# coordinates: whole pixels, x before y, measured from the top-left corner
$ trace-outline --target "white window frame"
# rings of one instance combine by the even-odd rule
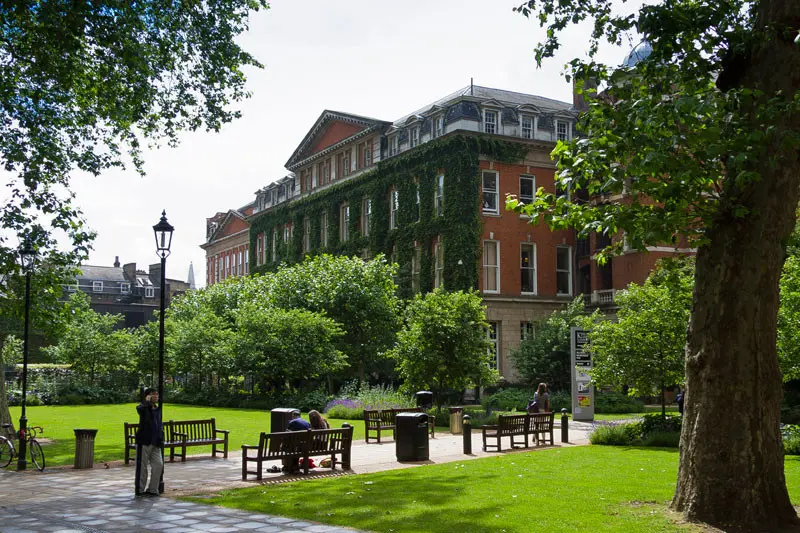
[[[148,298],[155,298],[155,291],[154,287],[145,287],[145,297]]]
[[[390,193],[390,230],[398,228],[398,223],[397,218],[399,207],[399,192],[397,189],[393,189]]]
[[[436,179],[434,199],[434,216],[439,217],[444,215],[444,174],[439,174]]]
[[[226,277],[230,277],[231,273],[231,258],[230,254],[226,254],[225,257],[225,273]]]
[[[495,134],[499,133],[498,128],[498,122],[499,114],[497,110],[491,109],[485,109],[483,112],[483,132],[489,134]],[[488,119],[492,116],[491,120]]]
[[[398,139],[397,135],[394,135],[389,137],[389,146],[388,150],[389,152],[389,156],[397,155],[398,151]]]
[[[351,172],[351,155],[350,150],[346,150],[343,154],[343,177],[348,176]]]
[[[277,250],[278,232],[277,228],[273,230],[272,248],[271,246],[271,249],[272,253],[271,257],[271,261],[274,262],[277,260]]]
[[[420,198],[420,186],[419,182],[415,183],[416,205],[416,220],[418,223],[421,219]]]
[[[321,215],[320,234],[320,242],[323,247],[328,247],[328,219],[327,212],[323,211]]]
[[[349,204],[345,202],[340,207],[340,225],[339,232],[340,242],[346,242],[349,237],[349,211]]]
[[[257,264],[260,265],[262,264],[263,241],[263,234],[259,234],[257,237],[257,257],[256,255]]]
[[[420,245],[415,245],[412,251],[411,264],[411,285],[412,293],[416,294],[421,292],[420,280],[421,266],[421,254],[422,250]]]
[[[444,134],[444,115],[439,115],[434,118],[433,131],[433,138],[438,138]]]
[[[71,284],[67,284],[66,287],[68,292],[75,292],[77,291],[79,286],[78,283],[78,282]]]
[[[412,148],[416,147],[419,143],[419,128],[415,127],[411,129],[409,139],[410,144],[410,148]]]
[[[484,214],[492,214],[499,215],[499,172],[490,170],[483,170],[481,174],[482,210]],[[492,175],[494,178],[494,191],[489,190],[489,195],[493,194],[495,206],[494,209],[488,207],[485,199],[487,196],[487,190],[485,187],[485,180],[487,175]]]
[[[243,252],[239,249],[237,256],[237,272],[239,276],[243,275],[244,273],[243,260]]]
[[[363,158],[362,162],[364,169],[372,165],[372,141],[364,143],[363,148],[362,156]]]
[[[561,120],[556,120],[556,125],[555,129],[556,133],[556,140],[566,142],[571,140],[571,130],[569,121]],[[563,126],[564,130],[562,135],[560,128]]]
[[[244,251],[244,264],[243,266],[244,270],[244,274],[247,275],[249,274],[249,248],[245,248]]]
[[[284,243],[288,243],[290,238],[290,230],[289,226],[284,226],[283,231],[283,241]]]
[[[500,326],[499,322],[493,321],[488,322],[489,326],[486,333],[488,339],[492,345],[488,351],[489,355],[494,355],[494,360],[489,362],[489,368],[496,370],[499,370],[500,365],[499,342],[500,335],[499,334]]]
[[[304,221],[303,249],[304,252],[310,252],[310,240],[311,222],[309,218],[305,216]]]
[[[533,139],[535,134],[534,135],[535,128],[535,120],[533,116],[529,115],[520,115],[520,137],[527,139]],[[525,128],[526,121],[530,121],[530,128]],[[526,129],[529,130],[526,136]]]
[[[102,281],[93,281],[92,284],[92,292],[97,293],[103,292],[103,288],[104,286]]]
[[[443,273],[444,269],[443,254],[443,244],[440,238],[434,245],[434,268],[435,272],[434,279],[434,288],[444,288]]]
[[[483,293],[499,294],[501,292],[500,287],[500,242],[495,240],[484,240],[482,254],[483,276]],[[491,264],[487,263],[488,257],[487,250],[489,250],[494,247],[496,264]],[[490,283],[493,277],[495,289],[489,289]]]
[[[131,286],[129,282],[121,282],[120,285],[120,293],[123,294],[130,294],[131,288]]]
[[[370,229],[371,213],[371,199],[365,197],[362,201],[362,217],[361,224],[362,236],[369,236]]]
[[[220,281],[220,263],[219,256],[217,255],[214,261],[215,265],[215,276],[214,281],[215,283]]]
[[[556,246],[556,292],[558,296],[570,296],[573,294],[572,265],[572,246]],[[558,273],[567,272],[568,282],[568,292],[559,291],[558,282]],[[567,261],[568,267],[565,271],[564,269],[559,269],[558,262],[558,255],[561,250],[567,250]]]
[[[528,295],[534,295],[538,294],[537,265],[537,250],[536,243],[530,242],[525,242],[520,244],[520,279],[521,283],[520,286],[521,294]],[[526,291],[523,289],[522,278],[522,273],[525,271],[532,271],[532,291]],[[529,247],[532,249],[531,260],[532,265],[525,266],[523,262],[522,254],[524,247]]]
[[[535,197],[536,193],[536,179],[535,175],[529,174],[521,174],[519,178],[519,194],[518,198],[520,202],[527,204],[532,203]],[[522,184],[524,180],[530,180],[531,184],[531,196],[523,196],[522,188]]]

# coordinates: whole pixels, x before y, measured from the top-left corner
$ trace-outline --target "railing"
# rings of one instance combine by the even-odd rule
[[[585,307],[605,306],[614,306],[614,298],[616,291],[615,289],[609,289],[607,290],[602,290],[594,291],[590,294],[584,294],[583,297]]]

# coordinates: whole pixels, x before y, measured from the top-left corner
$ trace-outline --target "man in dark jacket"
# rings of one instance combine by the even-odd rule
[[[144,401],[136,407],[139,417],[139,426],[136,436],[137,451],[136,464],[136,495],[159,496],[159,486],[163,469],[163,461],[161,448],[163,444],[163,428],[158,391],[152,388],[146,388]],[[149,484],[148,481],[148,466],[150,471]]]

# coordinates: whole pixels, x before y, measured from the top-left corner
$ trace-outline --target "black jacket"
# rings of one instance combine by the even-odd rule
[[[150,402],[146,401],[139,404],[136,408],[139,415],[139,428],[136,434],[136,444],[141,445],[161,445],[163,442],[163,428],[161,412],[161,407],[153,408]]]

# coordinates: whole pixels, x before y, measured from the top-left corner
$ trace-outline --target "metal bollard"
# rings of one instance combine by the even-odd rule
[[[566,408],[562,408],[561,413],[562,413],[561,422],[561,443],[569,443],[569,437],[568,420],[569,420]]]
[[[464,415],[462,420],[463,441],[463,446],[464,454],[468,455],[472,455],[472,445],[471,426],[470,415]]]

